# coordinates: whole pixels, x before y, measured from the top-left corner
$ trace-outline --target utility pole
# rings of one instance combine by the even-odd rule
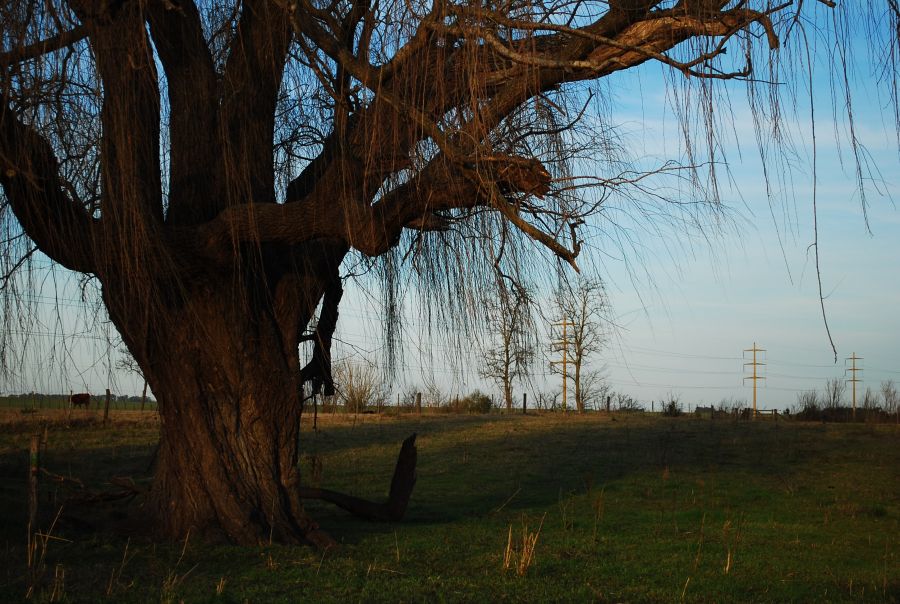
[[[562,339],[552,344],[561,347],[562,353],[562,361],[551,361],[551,365],[561,363],[562,365],[562,408],[563,412],[567,412],[567,350],[569,345],[567,333],[568,320],[564,316],[562,322],[553,324],[556,326],[562,326]]]
[[[753,418],[755,419],[757,415],[757,384],[758,380],[763,380],[766,378],[758,375],[758,367],[766,365],[765,364],[757,361],[757,353],[761,352],[765,352],[765,349],[759,349],[757,345],[755,341],[751,349],[745,349],[743,353],[752,352],[752,362],[744,363],[745,369],[748,365],[752,367],[752,376],[743,377],[745,381],[749,379],[753,381]]]
[[[851,378],[845,381],[852,383],[852,417],[854,421],[856,418],[856,383],[862,381],[855,375],[863,369],[857,368],[856,361],[864,359],[861,357],[857,357],[854,351],[851,356],[845,360],[851,361],[851,366],[848,370],[851,374]]]

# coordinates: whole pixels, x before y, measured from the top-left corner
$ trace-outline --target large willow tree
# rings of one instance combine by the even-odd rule
[[[595,191],[584,190],[573,175],[584,162],[614,147],[615,136],[594,111],[604,105],[603,88],[587,85],[649,61],[671,72],[668,85],[695,95],[699,109],[683,119],[710,154],[685,164],[696,184],[702,163],[714,178],[717,87],[727,80],[746,80],[762,137],[779,116],[778,98],[811,74],[814,60],[801,53],[822,39],[838,65],[856,27],[868,27],[884,84],[896,99],[896,0],[849,1],[837,7],[829,0],[597,0],[473,0],[3,0],[0,16],[0,160],[5,283],[38,251],[59,265],[97,280],[106,310],[158,398],[163,430],[149,506],[162,535],[176,537],[197,530],[247,544],[270,538],[329,542],[303,510],[297,460],[302,391],[331,391],[330,348],[342,291],[341,272],[350,262],[363,263],[393,292],[399,274],[416,275],[420,290],[449,310],[476,306],[482,287],[515,279],[530,250],[546,264],[575,265],[587,230],[615,186],[655,195],[628,169],[594,175]],[[779,50],[789,39],[800,43],[791,53]],[[6,313],[16,313],[15,298],[6,298]]]

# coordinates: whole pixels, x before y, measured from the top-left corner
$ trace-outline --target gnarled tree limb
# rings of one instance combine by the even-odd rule
[[[322,301],[322,308],[317,322],[315,331],[311,337],[313,344],[313,352],[310,360],[300,371],[300,384],[310,382],[312,386],[312,392],[316,394],[320,392],[326,396],[334,395],[335,391],[334,381],[332,376],[331,353],[332,338],[337,325],[339,304],[343,294],[343,289],[340,276],[338,271],[340,258],[336,258],[327,268],[327,283]]]
[[[94,220],[65,194],[59,175],[59,165],[50,144],[30,126],[23,124],[3,103],[0,107],[0,183],[18,220],[32,241],[51,259],[72,270],[85,273],[95,272],[97,267],[95,254],[100,253],[103,247],[97,237],[99,230]]]
[[[274,113],[291,35],[291,27],[284,10],[270,0],[244,0],[239,21],[222,80],[223,90],[219,119],[224,133],[223,145],[225,170],[228,180],[226,192],[232,197],[218,200],[223,208],[230,203],[242,203],[249,199],[255,203],[275,201],[273,153]]]
[[[170,108],[169,138],[171,171],[169,189],[169,204],[166,218],[167,224],[192,224],[210,219],[222,208],[218,204],[223,198],[221,177],[222,159],[219,146],[217,77],[209,49],[204,38],[200,16],[193,0],[181,0],[176,11],[164,0],[155,0],[149,4],[148,17],[151,34],[167,79]]]
[[[127,241],[134,246],[136,237],[147,236],[162,222],[162,183],[160,167],[160,93],[152,48],[146,32],[143,13],[137,4],[125,4],[103,19],[95,19],[89,39],[105,91],[100,115],[104,134],[101,141],[101,160],[102,180],[101,217],[108,236],[116,239],[120,245]],[[79,1],[77,13],[85,20],[93,7],[91,2]]]
[[[471,168],[455,169],[439,157],[417,177],[385,195],[383,199],[371,206],[335,203],[333,195],[327,202],[313,193],[304,203],[278,204],[248,204],[226,208],[216,219],[196,229],[198,240],[211,256],[219,255],[231,247],[233,241],[257,241],[296,244],[319,239],[344,241],[367,256],[378,256],[397,244],[402,228],[441,228],[445,225],[434,213],[445,210],[460,209],[489,204],[490,199],[481,194],[473,179],[496,183],[509,193],[545,194],[549,185],[549,175],[537,159],[494,155],[474,159]]]

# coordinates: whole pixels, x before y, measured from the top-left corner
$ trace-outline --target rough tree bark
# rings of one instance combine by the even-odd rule
[[[176,303],[149,318],[127,294],[112,295],[112,288],[104,289],[108,308],[157,397],[162,425],[154,482],[148,506],[162,534],[173,538],[184,535],[186,531],[224,537],[240,543],[255,543],[273,539],[285,542],[305,539],[323,545],[328,542],[304,514],[299,494],[298,446],[301,407],[298,395],[299,367],[297,353],[284,343],[272,302],[248,299],[245,288],[234,287],[235,276],[225,273],[219,283],[192,284],[187,290],[167,292]]]

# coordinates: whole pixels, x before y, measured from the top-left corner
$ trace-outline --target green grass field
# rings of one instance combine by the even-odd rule
[[[405,521],[395,524],[369,524],[323,504],[310,503],[310,511],[343,547],[324,553],[307,548],[265,545],[255,548],[205,545],[197,541],[160,544],[143,537],[127,537],[112,530],[124,517],[140,518],[140,502],[84,505],[66,504],[43,548],[32,601],[197,602],[525,602],[538,601],[681,602],[900,602],[900,433],[896,425],[837,425],[664,418],[642,414],[586,416],[319,416],[320,432],[304,429],[304,472],[309,477],[312,456],[321,460],[321,485],[372,498],[385,497],[401,439],[418,432],[419,478]],[[26,595],[25,541],[27,442],[41,420],[51,418],[44,466],[53,473],[80,478],[89,489],[102,490],[111,476],[143,476],[159,429],[153,413],[119,412],[107,428],[95,423],[96,412],[78,411],[67,415],[9,414],[0,427],[0,462],[4,571],[0,601],[19,601]],[[49,529],[66,497],[77,491],[45,478],[41,488],[41,527]],[[522,562],[525,537],[534,543],[530,564]]]

